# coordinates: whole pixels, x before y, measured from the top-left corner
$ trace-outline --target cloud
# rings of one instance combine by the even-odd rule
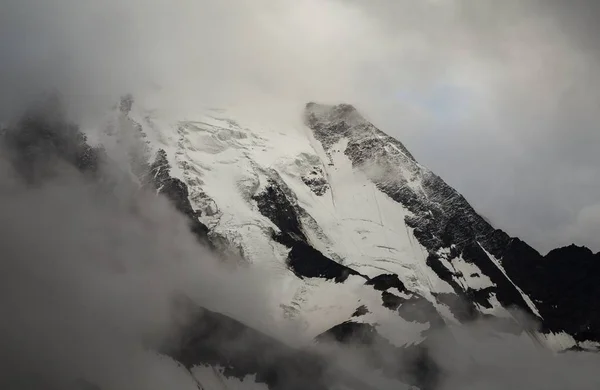
[[[448,374],[443,377],[440,389],[445,390],[498,390],[506,388],[539,390],[546,389],[573,389],[584,390],[596,388],[600,383],[594,373],[594,368],[600,360],[596,354],[567,352],[557,355],[539,348],[525,335],[497,334],[491,331],[496,320],[486,320],[464,327],[453,329],[451,337],[445,336],[437,338],[433,350],[437,360]]]
[[[565,227],[559,227],[563,230],[556,231],[555,236],[559,239],[562,237],[567,237],[572,240],[582,240],[585,242],[595,242],[600,236],[600,204],[595,204],[593,205],[587,206],[579,211],[576,218],[572,223]]]
[[[180,384],[182,389],[196,388],[176,364],[149,351],[172,337],[178,329],[173,318],[172,301],[177,294],[184,294],[205,307],[229,313],[259,329],[277,330],[268,310],[271,297],[268,280],[263,280],[260,266],[242,270],[228,269],[211,252],[196,241],[184,216],[178,213],[167,199],[140,188],[126,175],[123,167],[101,165],[95,181],[76,170],[69,153],[79,147],[68,134],[69,129],[59,116],[42,116],[42,140],[25,127],[17,128],[18,143],[11,143],[8,135],[2,138],[2,157],[0,161],[0,254],[0,317],[0,385],[12,388],[72,388],[78,379],[85,379],[103,388],[159,389]]]
[[[563,228],[576,221],[578,213],[598,201],[598,168],[600,161],[593,150],[600,142],[600,134],[596,129],[597,117],[595,108],[600,104],[597,67],[600,49],[591,37],[596,29],[589,16],[598,14],[597,4],[590,2],[562,5],[558,2],[477,2],[449,1],[432,4],[423,1],[412,7],[402,2],[375,1],[372,5],[356,0],[365,10],[388,22],[389,36],[396,37],[398,48],[404,44],[407,30],[417,37],[419,51],[414,57],[433,77],[415,68],[409,71],[418,81],[415,101],[425,119],[406,127],[404,119],[394,113],[395,104],[372,109],[377,123],[406,143],[416,157],[436,171],[467,197],[479,211],[491,219],[495,225],[525,239],[542,251],[574,241],[598,249],[598,239],[587,235],[557,236],[552,233],[557,226]],[[428,103],[428,97],[435,96],[438,83],[451,86],[455,91],[454,116]]]
[[[333,345],[320,345],[319,348],[330,360],[333,367],[341,367],[344,371],[352,373],[377,389],[403,389],[408,387],[380,374],[406,370],[414,379],[419,378],[424,387],[439,390],[499,390],[503,389],[558,390],[566,388],[581,390],[596,389],[600,382],[595,372],[600,359],[597,353],[571,352],[555,353],[539,346],[528,334],[524,333],[507,331],[506,325],[500,318],[489,318],[458,326],[451,325],[446,328],[431,332],[425,344],[427,352],[432,361],[418,359],[419,354],[414,351],[408,353],[414,359],[404,359],[391,350],[386,341],[379,340],[368,346],[341,347]],[[513,312],[524,322],[530,322],[525,314]],[[435,362],[435,368],[432,369],[431,361]]]
[[[125,90],[141,94],[150,81],[160,86],[170,105],[183,106],[239,104],[264,115],[281,116],[285,123],[297,118],[305,101],[352,102],[385,131],[401,139],[420,161],[433,169],[466,196],[493,223],[544,251],[573,241],[600,249],[594,236],[554,236],[554,229],[574,224],[580,211],[598,202],[600,161],[595,149],[600,142],[596,107],[600,104],[599,49],[595,38],[598,7],[593,0],[566,6],[559,1],[479,1],[475,3],[458,0],[423,1],[359,0],[266,0],[180,1],[176,6],[166,0],[88,1],[58,0],[50,4],[40,0],[9,0],[3,7],[0,39],[3,55],[0,72],[2,110],[7,111],[42,87],[55,86],[68,94],[72,110],[82,117],[103,109]]]
[[[123,166],[100,166],[100,175],[94,180],[78,171],[70,160],[71,144],[64,148],[69,159],[56,159],[42,147],[47,140],[32,139],[35,148],[3,149],[0,160],[0,248],[0,318],[0,385],[12,388],[75,388],[77,378],[83,378],[105,389],[195,389],[197,384],[172,361],[148,351],[172,335],[174,325],[171,300],[176,293],[183,293],[202,305],[228,314],[270,334],[280,333],[279,324],[270,319],[270,287],[258,265],[238,270],[221,267],[210,251],[200,245],[191,234],[185,220],[166,199],[141,189],[127,177]],[[491,323],[479,323],[431,338],[434,358],[446,371],[440,383],[441,389],[493,389],[525,387],[529,389],[575,388],[585,390],[597,388],[597,355],[569,354],[557,358],[546,351],[539,351],[527,337],[498,336]],[[70,130],[59,110],[40,122],[45,135],[68,136]],[[360,355],[355,359],[334,355],[331,364],[349,364],[354,375],[361,374],[367,359]],[[369,383],[381,389],[398,387],[379,378]],[[13,169],[15,164],[26,164],[29,170]],[[27,180],[23,181],[22,172],[35,172]],[[31,153],[20,159],[13,157],[23,151]],[[370,381],[369,371],[359,377]]]

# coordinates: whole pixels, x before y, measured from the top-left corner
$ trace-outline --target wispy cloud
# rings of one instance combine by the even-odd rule
[[[598,153],[597,108],[600,103],[598,68],[599,52],[594,16],[599,9],[593,0],[567,6],[557,1],[479,1],[475,3],[458,0],[427,1],[355,0],[264,0],[182,1],[174,5],[166,0],[88,1],[59,0],[49,3],[39,0],[8,0],[3,6],[0,40],[3,56],[0,71],[2,112],[19,106],[18,102],[41,88],[56,86],[71,97],[71,105],[81,115],[101,111],[120,93],[131,90],[141,96],[149,82],[162,86],[166,102],[179,106],[241,104],[260,111],[262,115],[278,115],[288,121],[298,118],[302,105],[308,101],[351,102],[386,131],[402,140],[423,163],[442,175],[498,226],[521,236],[542,250],[575,241],[599,249],[597,241],[584,235],[571,236],[565,232],[584,208],[598,204]]]

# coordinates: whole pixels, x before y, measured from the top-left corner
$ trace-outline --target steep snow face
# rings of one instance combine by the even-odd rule
[[[426,253],[425,263],[442,280],[450,285],[455,294],[437,293],[435,284],[431,289],[437,300],[448,305],[459,320],[467,320],[478,313],[507,317],[506,308],[515,306],[542,323],[542,332],[549,334],[570,334],[582,345],[600,338],[600,320],[592,297],[600,295],[600,289],[592,283],[580,283],[587,275],[598,273],[600,256],[585,248],[569,247],[551,252],[545,258],[526,244],[493,227],[473,209],[463,197],[436,175],[418,163],[402,144],[379,130],[366,120],[350,105],[327,106],[309,103],[305,112],[306,123],[322,146],[334,170],[339,166],[339,155],[343,154],[352,164],[353,172],[362,172],[377,189],[395,202],[396,207],[392,214],[401,206],[405,215],[404,221]],[[574,286],[568,293],[557,292],[556,287],[563,285]],[[461,297],[460,304],[456,306],[456,296]]]
[[[144,183],[149,174],[159,193],[167,194],[193,222],[193,230],[229,259],[248,267],[258,263],[272,287],[272,297],[266,302],[272,317],[295,335],[285,342],[299,348],[329,336],[342,343],[385,345],[383,353],[401,357],[413,356],[416,365],[428,367],[413,383],[425,388],[435,375],[435,366],[423,351],[429,332],[447,324],[460,323],[491,315],[501,318],[501,325],[516,332],[518,320],[507,308],[513,304],[543,320],[543,313],[509,270],[516,257],[507,234],[494,229],[470,207],[464,198],[416,160],[401,143],[379,130],[348,105],[331,106],[307,104],[304,124],[286,126],[270,125],[268,119],[258,123],[233,110],[200,110],[192,116],[149,110],[127,101],[113,114],[103,144],[113,143],[110,156],[130,167],[128,174]],[[228,357],[207,361],[205,356],[188,356],[187,367],[209,387],[238,388],[264,388],[264,378],[257,374],[266,367],[243,368],[230,377],[219,367]],[[567,342],[568,333],[548,327],[545,336],[526,331],[533,340],[558,349],[578,346],[577,341]],[[380,367],[397,379],[407,380],[392,367]]]
[[[441,370],[428,352],[431,331],[446,325],[494,315],[498,332],[507,333],[557,349],[597,349],[599,343],[581,340],[597,331],[590,320],[573,333],[561,331],[555,319],[569,307],[546,290],[534,300],[528,294],[537,287],[522,280],[536,270],[539,254],[532,253],[524,243],[510,239],[484,222],[458,193],[415,160],[401,143],[386,135],[360,116],[352,106],[307,105],[305,126],[278,127],[252,123],[234,112],[227,113],[208,110],[190,118],[142,109],[127,97],[112,114],[100,142],[107,146],[110,157],[120,162],[115,179],[131,180],[168,198],[188,218],[193,234],[227,261],[237,261],[248,268],[259,264],[272,287],[272,297],[263,303],[287,330],[285,343],[261,331],[240,322],[215,308],[196,306],[192,300],[181,297],[183,313],[190,323],[182,324],[181,336],[147,357],[157,379],[184,388],[246,389],[375,388],[373,382],[404,389],[411,383],[424,390],[435,388]],[[31,164],[43,165],[44,159],[21,158],[29,146],[50,135],[54,141],[39,149],[92,175],[104,157],[102,150],[90,147],[76,131],[62,135],[59,126],[48,131],[43,122],[27,121],[22,124],[31,131],[6,131],[3,141],[18,146],[13,161],[21,166],[24,177],[32,173]],[[330,344],[322,344],[326,339],[356,347],[369,358],[368,372],[361,375],[323,354]],[[593,275],[597,256],[584,248],[574,247],[553,251],[547,257],[566,271],[574,253]],[[544,335],[518,326],[514,313],[505,308],[513,303],[542,319],[546,327]],[[565,280],[562,275],[544,270],[544,281]],[[514,262],[525,259],[526,273],[514,273]],[[452,325],[443,328],[455,336],[464,328]],[[560,310],[547,311],[558,300]],[[300,348],[317,343],[320,349]],[[576,308],[587,304],[575,299]]]
[[[268,277],[275,286],[271,304],[273,317],[297,327],[297,344],[307,343],[320,334],[344,322],[376,324],[380,333],[398,346],[416,343],[426,337],[427,331],[440,324],[469,321],[481,314],[512,318],[506,307],[515,305],[537,317],[543,317],[533,300],[508,275],[503,265],[510,238],[492,227],[471,208],[464,198],[414,158],[402,143],[382,132],[364,118],[350,105],[329,106],[309,103],[304,112],[305,125],[270,125],[268,118],[259,123],[234,110],[202,110],[184,117],[159,110],[147,110],[135,104],[122,104],[112,121],[110,138],[121,143],[121,159],[129,159],[134,173],[136,160],[153,157],[162,148],[171,168],[170,175],[185,184],[193,216],[206,226],[212,244],[248,264],[258,263],[270,270]],[[391,277],[398,283],[389,285],[379,283]]]
[[[439,301],[450,304],[455,294],[463,298],[461,304],[467,304],[467,311],[454,307],[458,319],[466,319],[476,312],[503,312],[501,305],[517,305],[537,314],[536,309],[529,306],[530,300],[512,284],[506,275],[493,266],[492,260],[481,246],[476,245],[479,237],[487,246],[495,231],[470,206],[464,198],[429,170],[417,162],[403,144],[382,132],[363,118],[351,105],[326,106],[309,102],[305,112],[306,123],[322,146],[332,177],[344,171],[344,163],[350,167],[345,169],[355,177],[363,176],[358,181],[373,194],[371,203],[378,209],[370,210],[371,220],[377,221],[377,214],[383,227],[394,229],[389,233],[377,232],[378,236],[394,244],[388,245],[378,244],[398,251],[389,258],[394,264],[389,270],[397,273],[416,290],[423,288],[431,292]],[[379,263],[376,257],[367,260],[370,267]],[[342,174],[339,181],[345,183],[347,175]],[[416,270],[416,277],[408,276]]]
[[[504,273],[490,274],[463,252],[465,247],[458,239],[444,237],[445,230],[452,222],[443,208],[460,195],[443,187],[437,188],[439,178],[417,162],[401,143],[377,129],[349,105],[327,106],[310,103],[305,109],[306,124],[284,128],[269,125],[268,119],[259,125],[237,113],[220,110],[205,110],[183,120],[156,110],[148,111],[133,104],[120,109],[116,127],[136,129],[146,142],[144,153],[152,155],[159,149],[164,150],[172,168],[170,174],[187,184],[190,202],[200,221],[208,227],[212,241],[223,250],[240,256],[248,263],[260,263],[270,269],[277,288],[273,293],[273,317],[291,321],[303,330],[301,340],[307,341],[336,325],[352,318],[358,308],[367,304],[368,313],[353,319],[375,323],[395,321],[400,328],[420,329],[417,333],[429,330],[431,319],[417,321],[402,308],[417,304],[436,316],[434,322],[455,322],[473,318],[474,313],[503,313],[505,291],[497,287],[498,280],[515,289]],[[376,289],[364,283],[381,275],[395,275],[402,287],[394,289]],[[522,292],[514,292],[521,300]]]
[[[160,149],[164,150],[171,166],[170,174],[187,184],[190,202],[200,221],[209,228],[212,241],[221,249],[242,257],[246,263],[260,263],[272,271],[267,277],[279,288],[273,291],[272,312],[274,317],[298,327],[298,343],[305,343],[336,325],[353,318],[357,321],[377,323],[396,345],[418,342],[430,327],[429,321],[398,315],[397,310],[401,302],[407,301],[414,305],[426,305],[429,311],[436,306],[447,320],[456,321],[448,308],[435,300],[434,293],[451,293],[453,289],[426,265],[427,252],[404,221],[409,212],[376,188],[364,173],[353,168],[351,161],[342,153],[328,155],[307,126],[283,128],[246,123],[231,112],[208,110],[183,121],[159,111],[147,111],[134,104],[126,110],[120,110],[112,120],[109,136],[122,144],[120,160],[131,159],[132,142],[123,133],[138,132],[145,145],[139,153],[152,156]],[[336,265],[347,276],[312,274],[306,268],[308,252],[312,247],[327,267]],[[366,285],[367,280],[383,274],[397,274],[403,288],[387,291]],[[274,237],[283,232],[301,244],[290,244]],[[366,313],[356,317],[357,308],[368,307]],[[296,267],[289,267],[290,259],[296,259]],[[347,141],[339,140],[340,149]],[[397,333],[391,329],[405,329]]]

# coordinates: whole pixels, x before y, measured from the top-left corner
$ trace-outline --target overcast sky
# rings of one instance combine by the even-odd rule
[[[499,0],[178,0],[3,0],[0,10],[0,115],[19,105],[21,97],[52,85],[60,88],[79,106],[126,91],[137,91],[149,81],[159,83],[184,102],[260,104],[264,110],[272,102],[286,102],[290,115],[308,101],[353,103],[381,129],[403,141],[418,159],[465,195],[472,205],[496,226],[524,239],[542,252],[573,242],[600,250],[600,137],[597,119],[600,107],[600,45],[596,26],[600,8],[596,0]]]

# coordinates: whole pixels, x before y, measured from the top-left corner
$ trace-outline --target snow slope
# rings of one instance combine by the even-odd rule
[[[435,274],[426,264],[427,250],[416,240],[410,227],[406,226],[405,219],[409,212],[380,191],[361,171],[356,171],[343,153],[344,141],[335,146],[338,152],[327,154],[307,127],[282,129],[265,126],[248,127],[234,119],[234,114],[206,112],[193,119],[164,125],[148,113],[133,111],[131,118],[141,124],[153,147],[165,149],[174,168],[172,176],[181,178],[188,186],[193,207],[202,212],[201,221],[211,228],[211,234],[224,238],[226,242],[241,253],[246,261],[266,263],[273,269],[273,277],[281,278],[281,291],[276,292],[282,307],[299,307],[297,311],[308,317],[317,307],[327,307],[329,323],[323,325],[319,330],[349,317],[358,305],[354,301],[345,308],[335,298],[329,306],[323,297],[332,296],[330,282],[315,280],[301,281],[288,270],[285,261],[288,249],[271,239],[271,232],[278,227],[259,211],[253,199],[274,178],[290,190],[296,204],[306,212],[301,218],[302,229],[311,245],[336,261],[370,277],[386,273],[397,274],[408,288],[435,301],[431,292],[453,292],[452,288]],[[323,178],[328,187],[317,192],[305,179],[312,174]],[[354,291],[363,287],[360,279],[355,287],[350,280],[343,287]],[[311,328],[317,326],[314,321],[306,319]],[[290,311],[281,310],[281,316],[290,315]],[[309,332],[308,338],[315,337],[314,332]],[[335,311],[341,313],[339,318],[334,316]],[[315,304],[310,298],[317,295]],[[178,134],[165,136],[165,132]]]
[[[181,121],[157,110],[148,111],[134,105],[128,114],[119,116],[120,126],[138,128],[144,134],[151,155],[159,149],[165,150],[172,167],[171,175],[182,180],[188,186],[191,206],[201,214],[200,219],[229,251],[241,254],[245,262],[266,264],[273,272],[269,277],[279,279],[280,290],[273,292],[280,302],[273,310],[273,315],[302,322],[306,330],[306,340],[349,318],[365,298],[364,278],[354,277],[342,284],[316,278],[300,280],[285,263],[290,249],[272,238],[273,233],[282,230],[257,207],[255,197],[273,183],[285,189],[299,214],[299,227],[309,244],[329,258],[369,278],[384,274],[396,274],[407,290],[399,293],[418,294],[437,308],[446,321],[457,321],[449,308],[435,296],[442,294],[456,294],[455,288],[434,271],[427,260],[431,251],[415,237],[415,228],[407,223],[407,218],[420,216],[382,190],[378,180],[385,180],[385,184],[408,188],[424,198],[429,196],[422,183],[431,172],[415,161],[402,144],[376,129],[349,106],[328,107],[311,104],[306,111],[311,115],[319,114],[319,124],[353,126],[349,133],[315,131],[308,126],[275,127],[269,125],[268,119],[259,125],[224,110],[203,110]],[[473,263],[448,256],[451,248],[439,248],[436,252],[456,283],[466,290],[478,291],[496,287],[491,279]],[[350,143],[374,137],[382,145],[368,164],[358,167],[347,152]],[[485,306],[492,309],[498,302],[490,295]],[[391,160],[395,170],[386,173]],[[336,294],[342,294],[347,299],[338,299]]]
[[[460,195],[415,159],[401,143],[373,126],[350,105],[327,106],[309,103],[305,110],[305,123],[281,127],[265,118],[259,122],[235,110],[198,109],[192,115],[145,108],[132,102],[114,113],[104,143],[113,143],[113,158],[128,162],[135,174],[137,160],[151,161],[159,150],[164,150],[171,168],[169,174],[185,183],[196,218],[208,228],[208,237],[219,250],[248,265],[259,264],[268,271],[267,277],[273,287],[270,311],[273,318],[297,329],[296,346],[310,345],[318,336],[330,333],[340,339],[343,326],[371,327],[394,347],[408,348],[424,341],[431,330],[447,324],[457,324],[492,315],[516,323],[520,320],[507,308],[515,306],[541,320],[543,316],[536,304],[511,278],[502,265],[509,239],[504,233],[494,229],[476,213]],[[206,388],[247,389],[250,376],[227,381],[215,366],[194,369],[211,384]],[[575,342],[557,342],[560,331],[547,331],[546,335],[533,338],[556,350],[572,346]]]

